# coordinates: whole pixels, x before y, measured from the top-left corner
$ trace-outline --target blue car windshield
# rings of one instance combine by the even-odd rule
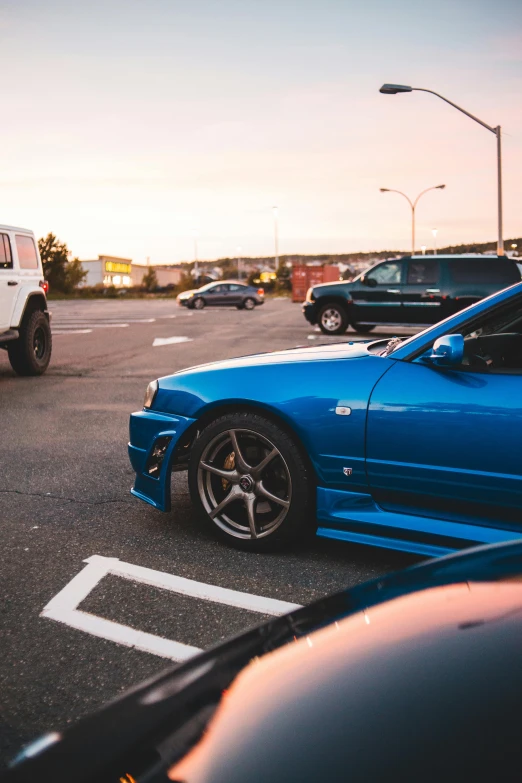
[[[493,312],[489,311],[483,312],[473,318],[462,322],[461,326],[448,327],[448,333],[461,334],[465,341],[490,335],[511,334],[522,335],[522,297],[518,296],[499,308],[495,308]],[[384,348],[377,344],[373,353],[377,353],[382,356],[388,356],[399,348],[419,339],[422,335],[427,334],[435,327],[430,327],[406,339],[395,337],[388,341]]]
[[[508,333],[515,333],[520,334],[522,331],[522,303],[521,299],[517,297],[515,301],[510,303],[501,309],[489,314],[484,314],[473,322],[464,324],[462,329],[456,331],[463,335],[465,340],[488,335]]]

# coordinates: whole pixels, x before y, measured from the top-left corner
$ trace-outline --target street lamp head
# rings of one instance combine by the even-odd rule
[[[436,186],[436,189],[443,189],[447,186],[444,184],[440,184],[442,185]]]
[[[408,92],[410,92],[414,89],[410,86],[391,84],[385,84],[380,88],[379,92],[385,94],[394,94]]]
[[[380,188],[380,192],[389,192],[389,189],[385,188]]]

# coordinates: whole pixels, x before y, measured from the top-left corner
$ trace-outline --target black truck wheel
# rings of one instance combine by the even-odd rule
[[[321,330],[325,334],[336,335],[345,333],[348,326],[348,320],[346,311],[344,307],[336,302],[332,302],[322,306],[318,314],[318,324]]]
[[[52,351],[52,336],[48,318],[42,311],[38,310],[28,316],[22,325],[18,339],[8,343],[8,355],[11,366],[16,373],[21,376],[34,376],[44,374],[49,364]]]

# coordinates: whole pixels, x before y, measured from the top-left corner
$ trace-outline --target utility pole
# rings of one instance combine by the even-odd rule
[[[276,275],[279,270],[279,258],[278,235],[278,207],[274,205],[273,209],[274,221],[274,234],[275,248],[274,261]]]
[[[198,249],[197,234],[197,230],[193,228],[194,246],[194,277],[196,281],[199,277],[198,260]]]

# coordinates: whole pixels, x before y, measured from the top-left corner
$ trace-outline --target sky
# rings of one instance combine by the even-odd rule
[[[417,207],[417,246],[433,247],[432,228],[437,228],[437,245],[496,240],[496,143],[494,135],[432,95],[416,92],[388,97],[377,91],[384,81],[434,89],[503,132],[504,237],[522,236],[522,3],[517,0],[358,0],[39,0],[0,0],[0,61],[3,109],[0,127],[0,223],[31,227],[39,237],[53,231],[82,260],[105,254],[131,258],[137,263],[169,263],[194,259],[196,233],[199,259],[274,254],[274,205],[278,206],[279,253],[331,253],[410,248],[411,216],[407,202],[395,193],[379,193],[380,186],[404,191],[413,198],[425,188],[444,183],[446,188],[425,194]]]

